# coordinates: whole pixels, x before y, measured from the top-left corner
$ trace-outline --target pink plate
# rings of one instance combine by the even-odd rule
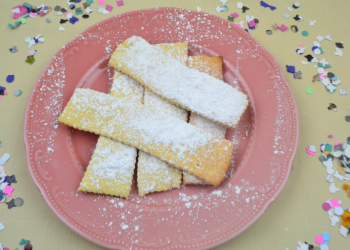
[[[256,221],[281,191],[287,181],[297,146],[299,128],[297,106],[291,90],[277,61],[250,34],[233,24],[216,16],[200,12],[176,8],[158,8],[154,9],[133,11],[112,17],[94,25],[83,32],[57,52],[39,78],[31,94],[25,113],[24,134],[28,167],[33,180],[51,209],[67,226],[83,237],[101,246],[112,249],[171,249],[175,248],[198,249],[208,249],[228,241],[242,232]],[[75,130],[61,124],[57,124],[56,120],[77,87],[89,88],[107,93],[113,77],[113,70],[107,66],[108,59],[118,44],[133,35],[141,36],[152,43],[163,43],[188,41],[190,46],[189,55],[222,55],[224,59],[224,81],[248,95],[250,103],[238,127],[234,130],[228,130],[226,138],[235,141],[236,148],[231,167],[224,182],[217,188],[185,186],[177,190],[147,195],[145,199],[138,197],[136,183],[134,182],[130,197],[126,199],[100,195],[79,193],[77,189],[93,152],[98,136]]]

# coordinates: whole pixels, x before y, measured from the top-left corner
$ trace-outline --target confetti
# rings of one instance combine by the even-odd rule
[[[21,96],[22,92],[21,90],[14,90],[13,93],[13,95],[17,97]]]
[[[292,7],[288,7],[286,8],[290,11],[293,11],[293,8]]]
[[[333,38],[332,40],[331,35],[326,35],[325,38],[326,39],[330,41],[333,41]]]
[[[303,17],[298,15],[297,15],[294,17],[292,18],[295,19],[297,21],[303,21]]]
[[[4,154],[3,155],[0,159],[0,166],[4,165],[10,158],[10,154],[6,153]]]
[[[61,25],[59,28],[60,31],[65,31],[65,30]]]
[[[248,9],[249,11],[249,8],[245,6],[243,6],[242,9],[242,13],[245,13]]]
[[[4,223],[0,223],[0,231],[4,230],[5,228],[6,227],[2,224]]]
[[[113,7],[114,6],[110,5],[107,4],[105,8],[107,10],[110,12],[112,11]]]
[[[51,20],[47,18],[46,17],[46,22],[49,23],[51,23]]]
[[[315,38],[320,42],[322,42],[325,38],[319,35]]]
[[[297,54],[302,55],[304,52],[306,48],[306,47],[298,49],[296,51]]]
[[[311,88],[307,88],[306,91],[306,93],[310,95],[313,94],[313,89]]]
[[[35,62],[34,56],[32,54],[30,57],[29,55],[25,61],[26,62],[32,64]]]
[[[300,70],[299,72],[295,72],[294,74],[294,78],[297,79],[302,79],[302,75],[301,77],[302,73]]]
[[[70,18],[69,21],[70,23],[74,24],[80,20],[78,18],[74,16],[75,17]]]
[[[124,4],[123,0],[120,0],[116,2],[118,7],[125,5]]]
[[[322,206],[324,210],[328,211],[332,208],[330,204],[327,202],[325,202],[325,204],[324,202]]]
[[[337,43],[339,42],[334,43],[336,44],[336,47],[340,48],[344,48],[343,43],[341,42]]]
[[[322,244],[323,244],[325,240],[324,239],[322,236],[323,235],[319,235],[315,237],[315,239],[316,243],[321,245]]]
[[[304,36],[308,36],[309,34],[309,32],[307,31],[302,31],[302,35]]]
[[[243,9],[243,3],[242,2],[238,2],[237,4],[237,8],[241,9],[242,7]]]
[[[103,0],[98,0],[98,5],[105,4],[105,1]]]
[[[228,16],[228,21],[234,22],[232,21],[234,21],[234,17],[232,16]]]
[[[15,53],[19,51],[18,50],[16,46],[13,46],[13,47],[9,49],[11,53]]]
[[[298,32],[298,27],[296,25],[292,25],[291,28],[292,32],[294,33]]]
[[[329,186],[329,190],[331,193],[335,193],[339,191],[340,189],[335,186],[335,183],[331,183],[330,188]],[[339,222],[339,219],[338,220]]]
[[[334,54],[339,56],[342,57],[343,55],[342,49],[341,51],[337,46],[336,48],[336,52],[334,52]]]
[[[286,18],[287,20],[290,16],[286,11],[285,14],[282,15],[282,17]]]
[[[14,80],[14,75],[8,75],[6,79],[6,80],[8,83],[12,83]]]
[[[282,31],[284,31],[288,29],[288,27],[283,24],[279,27],[276,23],[275,24],[278,30],[279,29]]]
[[[60,24],[63,24],[69,21],[68,19],[61,19],[60,22]]]
[[[294,10],[295,9],[298,9],[299,8],[301,4],[299,2],[295,2],[293,5]]]
[[[275,7],[270,5],[263,1],[260,1],[261,6],[265,7],[266,8],[271,8],[269,9],[274,10],[277,8]]]
[[[85,14],[81,17],[85,19],[89,18],[89,15]]]
[[[295,73],[295,66],[290,66],[286,65],[287,69],[287,71],[291,73]]]
[[[314,21],[309,21],[311,26],[313,26],[316,22],[316,20],[312,20]]]
[[[341,224],[339,231],[340,234],[346,238],[348,235],[349,229],[345,227],[342,225]]]
[[[307,146],[306,150],[309,155],[315,156],[315,152],[310,151],[310,150]]]
[[[8,207],[8,209],[12,209],[10,208],[15,207],[13,198],[10,202],[6,202],[6,203]]]
[[[12,195],[13,190],[14,192],[14,188],[11,188],[8,184],[5,189],[4,191],[3,189],[2,193],[9,195],[7,196],[9,197],[13,196]]]
[[[333,138],[333,135],[328,135],[328,138]]]
[[[268,35],[272,35],[273,34],[272,30],[266,30],[266,34]]]
[[[18,207],[22,206],[24,201],[23,200],[22,198],[17,198],[14,200],[14,204],[17,208]]]
[[[236,18],[240,15],[239,14],[235,12],[229,15],[232,16],[235,18]]]

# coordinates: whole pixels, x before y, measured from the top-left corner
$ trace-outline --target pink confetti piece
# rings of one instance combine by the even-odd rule
[[[234,24],[238,26],[238,27],[242,27],[240,23],[236,23]]]
[[[5,95],[7,95],[7,91],[5,89],[4,94]]]
[[[329,211],[331,209],[331,205],[329,203],[325,202],[325,204],[324,202],[322,206],[324,210]]]
[[[13,18],[16,19],[17,19],[27,13],[28,10],[26,6],[25,5],[21,5],[23,6],[20,6],[20,12],[18,13],[14,13]]]
[[[103,0],[98,0],[98,5],[105,4],[105,1]]]
[[[124,4],[123,0],[118,1],[116,2],[118,7],[125,5]]]
[[[108,5],[106,5],[105,9],[108,11],[112,11],[113,7],[114,6]]]
[[[282,31],[284,31],[288,29],[288,27],[283,24],[280,26],[278,26],[275,22],[275,24],[278,30],[279,29]]]
[[[316,236],[315,239],[316,243],[322,245],[320,244],[324,243],[324,238],[320,235]]]
[[[36,15],[35,13],[30,13],[29,15],[33,17],[37,16]]]
[[[311,151],[310,151],[308,147],[306,147],[306,150],[309,155],[315,156],[315,153]]]
[[[235,18],[236,18],[240,15],[239,14],[235,12],[229,15],[232,16]]]
[[[40,11],[39,15],[41,18],[44,14],[44,11]]]
[[[3,192],[4,193],[8,195],[10,198],[12,195],[12,191],[13,193],[14,188],[11,188],[8,184]]]
[[[251,28],[256,26],[257,25],[253,19],[252,21],[248,23],[249,27],[251,27]]]
[[[326,76],[321,73],[319,76],[321,76],[319,77],[325,79]]]
[[[328,138],[333,138],[333,135],[328,135]]]
[[[340,142],[334,142],[334,145],[339,145],[343,143]]]
[[[331,199],[329,200],[332,205],[333,209],[335,207],[341,207],[341,205],[340,205],[338,200],[333,200]]]
[[[297,46],[299,46],[301,48],[304,46],[302,44]]]

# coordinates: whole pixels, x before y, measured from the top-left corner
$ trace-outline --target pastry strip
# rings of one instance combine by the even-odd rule
[[[223,80],[222,67],[222,57],[220,56],[215,57],[201,56],[190,56],[187,63],[188,67],[194,68],[200,71],[208,74],[213,76],[218,79]],[[220,125],[210,121],[204,118],[193,113],[191,113],[189,123],[196,126],[205,131],[213,135],[221,138],[225,138],[226,128]],[[184,171],[183,174],[183,185],[210,185],[209,183],[194,176]]]
[[[109,64],[120,71],[132,77],[151,91],[168,101],[185,109],[191,111],[223,126],[234,128],[238,123],[248,104],[247,96],[226,83],[209,75],[187,67],[169,56],[166,55],[142,38],[134,36],[128,39],[118,46],[111,58]]]
[[[202,131],[198,128],[168,114],[132,101],[127,101],[123,98],[118,98],[102,93],[88,89],[76,89],[73,95],[57,121],[78,129],[91,132],[102,135],[134,147],[157,157],[173,166],[186,171],[191,174],[210,183],[211,185],[218,186],[222,181],[230,163],[234,146],[232,142],[216,137]]]
[[[140,151],[138,161],[138,170],[137,168],[138,176],[137,181],[138,185],[139,195],[142,197],[149,193],[156,192],[165,191],[170,190],[174,188],[180,188],[182,180],[182,171],[172,166],[156,157],[144,152]],[[144,96],[144,105],[151,107],[170,114],[175,117],[187,122],[187,111],[180,108],[168,102],[146,89]]]

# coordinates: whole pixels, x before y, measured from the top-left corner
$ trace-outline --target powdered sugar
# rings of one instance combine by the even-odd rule
[[[240,119],[248,104],[247,96],[239,92],[227,84],[209,75],[187,67],[159,50],[140,37],[131,37],[124,42],[123,46],[119,46],[111,58],[110,64],[122,72],[129,75],[151,90],[155,93],[170,101],[209,119],[225,126],[234,128]],[[227,107],[234,107],[228,110]]]

